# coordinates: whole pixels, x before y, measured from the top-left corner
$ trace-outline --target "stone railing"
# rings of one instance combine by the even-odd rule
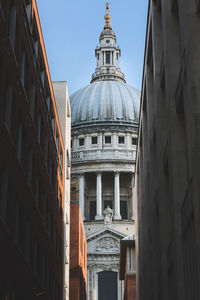
[[[72,162],[77,162],[92,161],[97,160],[95,161],[102,160],[116,160],[135,161],[136,155],[136,151],[134,150],[111,149],[110,149],[105,149],[101,150],[92,150],[80,151],[76,151],[72,152],[71,156]]]

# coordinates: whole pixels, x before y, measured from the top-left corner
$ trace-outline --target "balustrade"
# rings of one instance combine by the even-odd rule
[[[120,160],[124,159],[125,160],[135,161],[136,156],[136,152],[135,150],[131,150],[113,149],[105,149],[101,150],[99,149],[95,150],[77,151],[72,152],[72,162],[80,161],[85,160],[103,160],[107,159]]]

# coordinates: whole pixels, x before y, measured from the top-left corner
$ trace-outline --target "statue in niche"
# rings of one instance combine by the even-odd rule
[[[104,217],[104,224],[107,225],[111,225],[114,212],[113,208],[112,210],[108,205],[106,209],[105,209],[103,213]]]

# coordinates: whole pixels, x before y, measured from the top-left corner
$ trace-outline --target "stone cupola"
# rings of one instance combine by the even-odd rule
[[[121,71],[119,65],[119,59],[121,55],[121,49],[118,47],[116,47],[116,36],[112,28],[110,23],[111,17],[109,14],[109,3],[106,3],[106,14],[104,18],[105,20],[105,25],[103,30],[100,35],[99,41],[100,45],[95,50],[95,54],[97,62],[97,64],[95,72],[92,76],[91,84],[95,81],[102,80],[119,80],[125,82],[124,75]]]

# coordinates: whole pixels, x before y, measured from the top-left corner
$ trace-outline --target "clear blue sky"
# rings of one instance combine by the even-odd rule
[[[69,94],[90,83],[92,73],[94,73],[96,65],[94,50],[99,41],[99,36],[104,26],[105,4],[107,0],[37,0],[38,8],[46,49],[51,75],[53,81],[68,81]],[[125,76],[127,83],[135,87],[140,90],[141,88],[146,27],[148,0],[110,0],[111,25],[117,37],[117,42],[122,50],[122,54],[120,62],[121,69]]]

